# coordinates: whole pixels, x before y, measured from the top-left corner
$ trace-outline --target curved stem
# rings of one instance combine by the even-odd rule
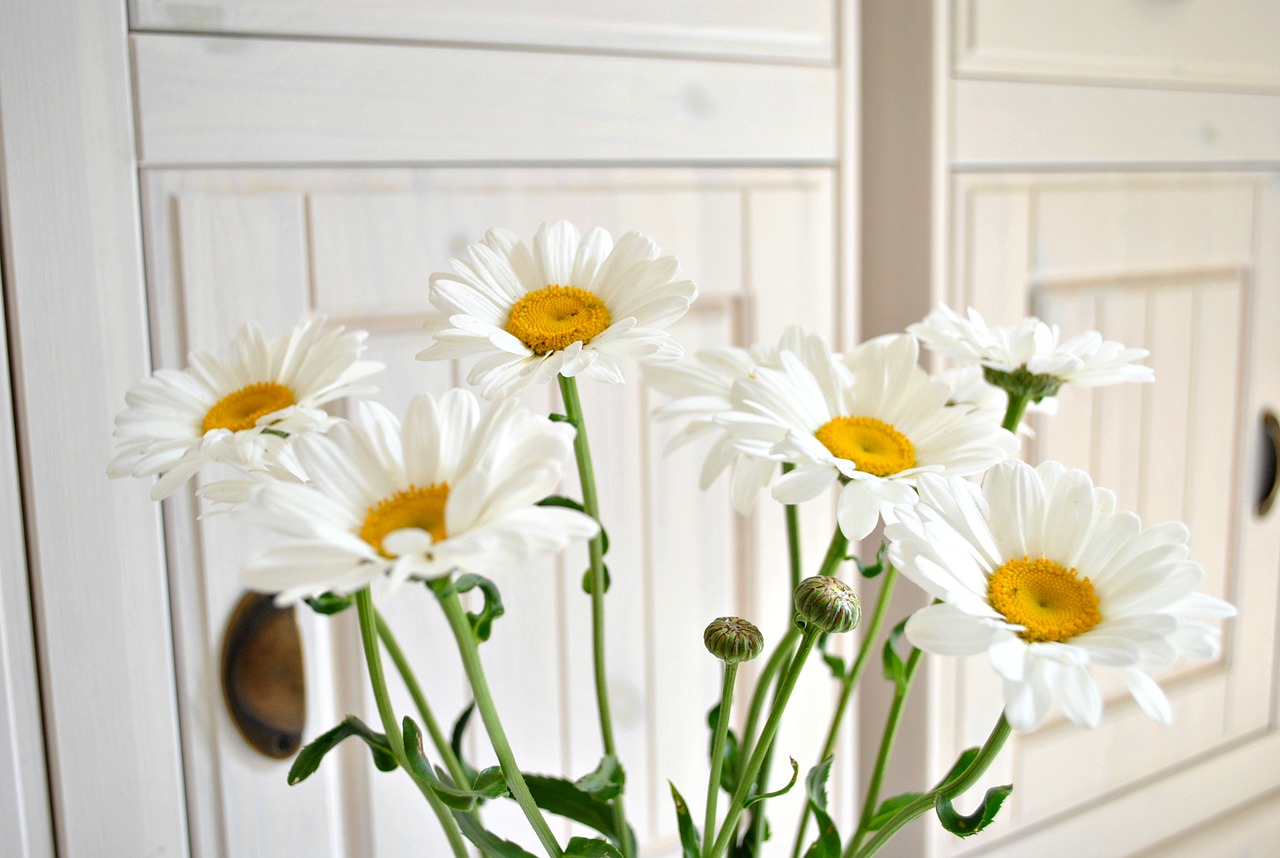
[[[856,853],[856,858],[869,858],[874,855],[907,824],[935,807],[939,795],[950,801],[973,786],[996,758],[1011,733],[1011,727],[1002,713],[991,733],[970,766],[954,778],[947,780],[900,809],[881,829],[866,847]]]
[[[844,858],[852,858],[868,831],[870,823],[878,806],[880,789],[900,724],[907,697],[923,651],[914,648],[905,663],[903,681],[895,690],[895,695],[888,714],[873,773],[867,787],[858,827],[844,854]]]
[[[425,797],[439,821],[454,854],[458,858],[467,858],[468,852],[456,821],[429,785],[423,783],[413,774],[405,754],[401,729],[391,705],[382,668],[381,655],[378,647],[377,616],[368,587],[355,594],[363,647],[374,696],[388,741],[398,765],[406,771]]]
[[[720,788],[724,748],[728,730],[733,691],[738,667],[738,663],[724,663],[722,693],[716,727],[711,747],[711,769],[709,777],[704,825],[703,854],[708,853],[712,844],[713,829],[716,817],[716,806]]]
[[[792,592],[800,584],[802,565],[799,531],[799,506],[790,504],[784,506],[785,512],[786,530],[788,542],[788,556],[791,588]],[[783,463],[781,470],[784,475],[795,469],[794,463]]]
[[[1030,402],[1030,394],[1025,392],[1017,392],[1008,389],[1008,402],[1006,412],[1001,426],[1011,432],[1016,433],[1026,409]]]
[[[608,688],[606,654],[604,598],[605,581],[603,529],[588,544],[591,599],[593,669],[599,722],[604,753],[617,758]],[[557,376],[568,422],[576,428],[574,447],[585,513],[600,523],[598,495],[585,423],[575,378]],[[616,827],[619,833],[624,858],[630,858],[630,840],[625,834],[628,829],[623,798],[621,794],[612,801]]]
[[[472,630],[456,590],[450,581],[442,580],[432,585],[455,637],[471,689],[512,796],[521,807],[547,853],[555,858],[559,858],[563,853],[540,810],[535,803],[516,761],[500,720],[485,676]]]
[[[467,775],[449,742],[441,730],[434,716],[422,689],[411,666],[381,613],[375,611],[376,627],[377,633],[398,671],[422,719],[424,726],[457,786],[465,788],[470,785]]]
[[[796,654],[783,677],[763,730],[740,780],[718,835],[710,852],[704,854],[704,858],[712,858],[724,854],[733,838],[747,798],[775,735],[783,713],[801,672],[804,664],[817,639],[819,632],[810,625],[802,634]]]
[[[842,679],[841,696],[835,708],[823,747],[818,756],[819,761],[833,755],[843,718],[872,649],[879,637],[896,582],[897,571],[893,566],[886,564],[881,590],[869,624],[865,630],[860,648],[852,666]],[[812,811],[810,805],[805,801],[798,827],[792,857],[797,858],[801,853],[803,840]]]

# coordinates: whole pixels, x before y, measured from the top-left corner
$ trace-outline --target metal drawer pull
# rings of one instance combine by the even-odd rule
[[[1268,514],[1280,494],[1280,472],[1277,467],[1280,460],[1280,424],[1275,413],[1269,410],[1264,413],[1262,418],[1263,442],[1261,452],[1261,465],[1257,509],[1257,515],[1261,517]]]
[[[306,717],[305,684],[301,640],[293,607],[277,608],[271,595],[250,592],[243,596],[232,612],[225,631],[221,670],[223,696],[233,723],[249,745],[266,756],[277,759],[291,758],[300,746]]]

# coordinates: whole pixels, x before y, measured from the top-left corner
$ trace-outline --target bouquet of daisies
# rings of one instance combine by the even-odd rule
[[[621,383],[629,360],[645,365],[645,381],[668,398],[654,417],[680,424],[672,445],[704,444],[703,488],[729,470],[734,506],[745,514],[765,491],[786,509],[794,622],[780,640],[766,643],[757,627],[742,617],[716,617],[703,631],[704,644],[723,665],[701,814],[671,786],[684,856],[765,855],[767,802],[796,784],[770,791],[765,783],[775,737],[809,656],[831,636],[863,627],[854,660],[829,659],[839,691],[822,750],[805,779],[805,802],[791,854],[825,858],[873,856],[906,824],[929,812],[958,836],[974,835],[993,820],[1012,785],[990,788],[974,813],[962,815],[951,802],[984,774],[1013,730],[1034,731],[1055,705],[1079,726],[1097,726],[1103,705],[1095,673],[1111,670],[1153,720],[1169,722],[1170,704],[1151,674],[1181,658],[1213,658],[1219,646],[1216,620],[1235,614],[1230,604],[1197,592],[1204,570],[1189,558],[1187,529],[1179,522],[1146,527],[1085,473],[1049,461],[1034,467],[1016,458],[1028,410],[1052,412],[1061,386],[1152,381],[1145,354],[1090,332],[1068,339],[1034,317],[1004,328],[940,307],[905,333],[878,338],[838,355],[822,337],[792,327],[775,343],[704,351],[689,361],[666,329],[688,311],[697,289],[649,237],[544,224],[529,246],[507,231],[493,230],[430,281],[429,341],[419,360],[470,359],[473,387],[419,395],[400,416],[371,401],[355,401],[340,420],[322,406],[372,391],[366,380],[381,367],[361,358],[367,335],[313,319],[272,340],[250,322],[221,356],[194,352],[185,371],[162,369],[127,392],[111,475],[157,476],[151,495],[161,500],[211,463],[231,465],[241,476],[203,484],[205,502],[279,534],[280,542],[244,564],[244,582],[282,605],[305,603],[324,615],[355,607],[381,732],[352,717],[301,749],[289,773],[290,784],[303,780],[346,737],[362,739],[379,768],[408,776],[434,814],[455,855],[528,856],[527,850],[487,829],[480,810],[487,801],[515,800],[547,855],[633,857],[638,845],[627,820],[624,766],[615,744],[606,659],[606,541],[577,379]],[[583,542],[587,545],[594,681],[602,751],[598,769],[575,781],[521,771],[478,656],[503,603],[489,575]],[[879,794],[909,689],[923,653],[958,656],[985,654],[1003,683],[1003,711],[983,746],[968,750],[934,786],[890,799]],[[425,585],[442,608],[498,766],[476,771],[441,729],[412,666],[376,605],[407,585]],[[841,833],[827,808],[825,785],[842,721],[871,653],[882,646],[895,693],[855,828]],[[798,549],[800,510],[835,490],[837,524],[816,574],[803,578]],[[762,655],[745,724],[736,735],[730,728],[738,665]],[[902,576],[933,601],[888,630],[890,597]],[[533,413],[515,395],[554,379],[562,396],[559,414]],[[393,711],[382,658],[385,649],[414,699],[414,715]],[[862,579],[880,578],[879,596],[867,614],[842,574],[855,565]],[[561,815],[597,833],[560,843],[546,820]],[[934,378],[920,366],[920,346],[952,360],[954,370]],[[558,494],[572,457],[580,483],[576,498]],[[859,560],[858,547],[878,529],[879,549]],[[460,595],[477,591],[480,610],[468,612]]]

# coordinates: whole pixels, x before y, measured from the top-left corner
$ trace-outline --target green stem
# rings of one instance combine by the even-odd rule
[[[711,764],[704,821],[704,837],[702,850],[704,854],[708,853],[712,844],[713,830],[716,817],[716,806],[720,788],[724,748],[728,730],[733,690],[735,682],[738,664],[725,662],[723,673],[722,693],[717,722],[711,748]]]
[[[970,766],[954,778],[947,780],[900,809],[880,830],[867,846],[856,853],[856,858],[869,858],[874,855],[907,824],[935,807],[939,796],[951,801],[973,786],[986,771],[997,756],[1011,733],[1011,727],[1002,713],[991,733]]]
[[[375,611],[376,627],[377,633],[398,671],[414,703],[433,744],[441,756],[456,785],[463,789],[470,786],[468,776],[435,718],[422,689],[411,666],[381,613]]]
[[[802,565],[800,540],[799,535],[799,506],[789,504],[784,506],[785,512],[786,530],[788,542],[788,554],[790,577],[792,592],[800,584]],[[794,463],[783,463],[781,470],[784,475],[795,469]]]
[[[843,718],[872,649],[879,638],[897,578],[897,569],[886,563],[881,589],[869,626],[865,629],[861,645],[852,667],[842,678],[841,696],[835,708],[830,726],[822,749],[817,758],[821,761],[833,755]],[[807,801],[803,808],[793,850],[793,858],[800,858],[804,837],[811,814],[811,809]]]
[[[430,786],[418,780],[410,767],[405,753],[400,725],[392,708],[382,667],[380,651],[378,647],[377,617],[370,592],[367,587],[355,594],[363,647],[375,701],[393,754],[399,766],[407,772],[424,796],[438,819],[454,854],[458,858],[468,858],[467,849],[455,819]]]
[[[704,854],[704,858],[712,858],[724,854],[734,837],[739,819],[756,777],[771,746],[783,713],[801,672],[804,664],[820,633],[810,624],[802,634],[796,653],[783,677],[761,735],[743,772],[719,833],[710,852]]]
[[[512,797],[516,800],[549,855],[558,858],[563,854],[545,819],[533,799],[506,736],[489,689],[471,626],[456,590],[450,581],[446,579],[432,585],[456,639],[463,664],[473,694]]]
[[[844,858],[852,858],[868,831],[870,823],[878,806],[880,790],[894,744],[912,682],[923,652],[914,648],[906,661],[902,682],[896,687],[894,698],[886,722],[872,776],[868,784],[858,827],[844,854]]]
[[[1003,428],[1011,432],[1016,433],[1031,399],[1030,393],[1024,392],[1018,392],[1011,389],[1007,391],[1008,397],[1008,404],[1002,424]]]
[[[605,613],[604,609],[605,583],[603,529],[588,544],[591,599],[593,669],[599,721],[604,753],[617,758],[608,688],[605,642]],[[584,417],[575,378],[557,376],[568,422],[576,428],[574,447],[585,513],[600,522],[598,495]],[[612,801],[615,823],[618,830],[624,858],[631,858],[624,802],[621,794]]]

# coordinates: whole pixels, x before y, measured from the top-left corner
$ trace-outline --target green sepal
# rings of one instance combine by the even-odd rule
[[[698,830],[692,819],[686,802],[675,786],[673,782],[669,781],[672,798],[677,817],[678,830],[682,847],[681,858],[701,858],[700,837]]]
[[[625,785],[625,773],[616,757],[612,755],[605,755],[601,760],[596,769],[573,782],[577,787],[588,794],[605,801],[615,798],[621,794]]]
[[[536,506],[557,506],[569,508],[586,514],[585,506],[580,502],[564,496],[552,495],[539,501]],[[609,537],[602,525],[600,532],[602,546],[601,551],[602,556],[609,552]]]
[[[772,792],[754,795],[745,800],[743,804],[744,810],[759,802],[786,794],[795,784],[798,778],[798,763],[794,758],[790,758],[790,763],[793,770],[793,773],[788,783],[783,787]]]
[[[494,835],[481,825],[476,814],[465,814],[454,811],[453,815],[463,835],[482,851],[486,855],[495,858],[538,858],[518,845]]]
[[[481,796],[477,791],[447,783],[433,770],[424,753],[421,733],[417,725],[410,717],[406,716],[403,720],[403,739],[406,758],[410,769],[418,780],[427,784],[444,804],[452,810],[467,812],[475,809]]]
[[[353,598],[331,592],[327,592],[315,597],[307,597],[304,601],[315,613],[323,615],[333,615],[349,608],[354,602]]]
[[[467,616],[478,644],[489,639],[494,621],[506,612],[497,585],[489,579],[473,573],[459,576],[453,584],[460,595],[478,586],[484,595],[483,609],[478,613],[468,611]]]
[[[573,837],[565,847],[564,858],[622,858],[622,853],[613,845],[600,839],[579,837]]]
[[[1057,395],[1063,382],[1061,378],[1049,375],[1031,373],[1024,366],[1010,372],[1006,372],[983,366],[983,377],[987,383],[1019,396],[1026,396],[1038,404],[1043,398]]]
[[[883,800],[868,823],[868,831],[876,831],[883,827],[902,807],[921,797],[922,793],[916,792],[908,792]]]
[[[725,740],[722,753],[720,788],[731,795],[737,790],[741,761],[741,753],[739,741],[731,728],[726,731]],[[710,743],[714,741],[714,737],[718,723],[720,708],[718,703],[709,710],[707,720],[711,735],[709,740],[708,755],[709,759],[711,752]]]
[[[826,784],[834,758],[829,756],[807,774],[805,783],[807,800],[818,826],[817,837],[804,854],[804,858],[841,858],[841,840],[836,826],[827,811]]]
[[[935,807],[939,820],[944,829],[962,838],[971,836],[980,832],[992,822],[1006,798],[1010,795],[1013,789],[1012,783],[988,789],[980,805],[972,814],[963,815],[956,811],[951,801],[942,792],[936,796]]]
[[[288,773],[288,784],[293,785],[300,783],[316,771],[324,756],[346,738],[353,736],[360,738],[369,746],[375,766],[382,771],[391,771],[397,768],[397,763],[385,734],[373,731],[357,716],[348,716],[342,723],[318,737],[300,750]]]
[[[629,828],[624,832],[618,832],[611,802],[601,799],[582,789],[577,784],[557,777],[524,773],[525,780],[531,794],[538,807],[548,812],[587,826],[604,835],[621,849],[625,835],[630,853],[636,853],[635,835]]]
[[[907,683],[905,663],[897,653],[896,645],[903,633],[907,620],[904,619],[890,631],[883,649],[883,674],[885,679],[893,682],[899,690],[905,689]]]
[[[592,595],[593,591],[591,569],[589,568],[583,572],[582,585],[582,589],[587,595]],[[603,592],[607,593],[611,585],[611,578],[607,564],[602,563]]]
[[[469,720],[475,709],[475,702],[473,701],[460,713],[453,726],[450,741],[450,745],[454,755],[459,761],[463,769],[474,784],[477,778],[477,772],[466,763],[462,751],[462,742]]]

